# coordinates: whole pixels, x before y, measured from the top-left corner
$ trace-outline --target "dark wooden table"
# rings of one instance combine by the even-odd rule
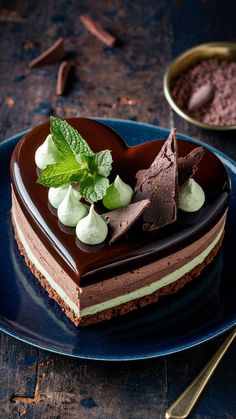
[[[0,12],[0,104],[1,140],[44,121],[53,113],[61,117],[74,116],[102,116],[138,120],[166,127],[176,126],[179,131],[191,135],[217,147],[236,160],[235,132],[219,134],[205,131],[190,125],[172,112],[163,95],[162,80],[166,67],[174,56],[190,47],[203,42],[221,40],[236,41],[235,19],[236,13],[235,1],[205,0],[182,1],[148,0],[131,1],[113,0],[101,1],[89,0],[25,1],[2,0]],[[166,409],[195,376],[219,346],[224,337],[222,336],[200,346],[178,354],[151,360],[127,363],[86,362],[48,353],[15,340],[1,333],[0,364],[0,418],[15,418],[21,416],[27,418],[130,418],[140,419],[163,418]],[[236,341],[220,365],[191,416],[193,418],[236,418],[235,386],[236,382],[235,361]],[[75,65],[75,71],[66,96],[58,97],[55,92],[57,65],[30,70],[27,64],[60,36],[66,37],[66,46]],[[79,20],[79,14],[89,13],[115,34],[122,41],[122,45],[115,49],[108,48],[86,31]],[[133,99],[133,105],[122,104],[121,97]],[[14,396],[23,396],[20,401],[14,400]]]

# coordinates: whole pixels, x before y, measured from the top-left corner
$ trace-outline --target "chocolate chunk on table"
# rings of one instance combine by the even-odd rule
[[[71,63],[67,61],[63,61],[60,65],[58,70],[57,79],[57,83],[56,92],[59,96],[63,95],[66,89],[68,80],[72,67]]]
[[[48,65],[60,61],[65,57],[67,53],[64,47],[64,39],[65,38],[61,37],[50,46],[52,47],[49,48],[32,61],[30,62],[29,67],[31,68]]]
[[[113,35],[109,33],[102,27],[100,23],[96,22],[88,15],[85,14],[80,16],[80,19],[83,24],[88,31],[90,32],[106,45],[110,47],[114,47],[117,41],[117,40]]]

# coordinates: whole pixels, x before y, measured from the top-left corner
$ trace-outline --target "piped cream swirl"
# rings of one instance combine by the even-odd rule
[[[83,204],[81,203],[79,199],[80,195],[77,191],[73,189],[71,185],[70,185],[65,197],[64,198],[60,204],[57,211],[58,219],[59,217],[60,222],[66,226],[71,227],[75,227],[80,219],[81,219],[86,216],[88,212],[87,207]]]
[[[94,245],[102,243],[105,240],[108,233],[108,228],[106,223],[102,217],[96,212],[93,205],[91,205],[90,210],[88,215],[79,221],[76,227],[76,234],[78,239],[83,243],[90,245]]]
[[[46,168],[46,166],[50,164],[54,164],[60,162],[62,158],[61,154],[57,148],[54,142],[53,142],[51,134],[49,134],[46,138],[44,142],[38,148],[35,153],[35,162],[38,168],[42,170]]]
[[[193,212],[197,211],[204,205],[205,199],[205,194],[202,188],[195,180],[191,178],[180,188],[179,193],[179,208],[184,211],[187,212]]]
[[[129,185],[122,181],[122,179],[117,175],[113,183],[109,186],[103,199],[103,205],[107,208],[111,210],[117,209],[126,206],[130,204],[133,195],[133,191],[131,187]]]

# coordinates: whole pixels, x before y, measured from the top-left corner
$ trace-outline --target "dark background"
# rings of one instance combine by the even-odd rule
[[[217,147],[236,160],[236,131],[225,133],[206,131],[188,124],[171,110],[164,97],[162,83],[164,73],[172,58],[188,48],[203,42],[223,40],[236,41],[236,2],[228,0],[182,0],[97,1],[93,0],[17,1],[1,0],[0,8],[0,140],[4,139],[16,133],[45,121],[52,114],[62,117],[77,116],[99,116],[138,120],[166,127],[176,126],[178,131],[191,135]],[[195,376],[218,347],[223,338],[222,336],[200,346],[178,354],[153,360],[118,364],[75,360],[51,354],[19,342],[1,333],[0,372],[0,418],[15,418],[21,416],[27,418],[163,418],[166,409]],[[235,343],[225,357],[204,393],[191,418],[236,418],[235,381]],[[58,64],[31,70],[27,67],[29,62],[47,48],[60,36],[64,36],[70,57],[76,67],[65,97],[57,97],[55,92]],[[112,49],[105,46],[85,30],[79,19],[80,13],[88,13],[116,35],[123,42],[120,47]],[[14,395],[33,397],[36,384],[39,388],[40,400],[28,400],[24,403],[11,401]],[[133,99],[134,105],[122,105],[122,97]]]

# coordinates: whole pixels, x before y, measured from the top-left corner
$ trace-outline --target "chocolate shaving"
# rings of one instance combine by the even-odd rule
[[[8,108],[12,108],[14,106],[15,100],[11,97],[6,97],[5,102],[5,103]]]
[[[116,43],[116,38],[105,30],[103,28],[100,23],[96,22],[88,15],[81,15],[80,18],[81,21],[87,30],[90,32],[106,45],[110,47],[114,47]]]
[[[130,204],[126,207],[117,209],[104,214],[103,215],[109,218],[109,225],[112,229],[112,233],[110,239],[109,244],[111,244],[121,237],[134,223],[140,216],[146,208],[150,205],[150,201],[147,199],[141,201]]]
[[[23,44],[23,48],[26,49],[32,49],[36,47],[36,43],[35,45],[32,41],[25,41]]]
[[[97,105],[98,107],[102,107],[114,109],[116,108],[116,104],[114,103],[110,104],[112,103],[98,103]]]
[[[67,84],[69,76],[70,71],[72,67],[71,63],[66,61],[63,61],[60,65],[58,70],[57,81],[56,94],[60,96],[61,95],[63,95],[66,89]]]
[[[204,150],[203,147],[198,147],[194,149],[193,149],[189,154],[184,157],[182,157],[178,158],[178,175],[179,187],[180,187],[190,178],[194,175],[198,168],[198,165],[204,154]]]
[[[29,65],[30,68],[47,65],[60,61],[65,57],[67,53],[64,48],[64,38],[61,37],[49,48],[44,52],[32,61]]]
[[[23,23],[27,22],[26,21],[26,19],[24,17],[20,16],[16,10],[15,10],[4,9],[0,11],[0,21],[5,22]]]
[[[33,397],[24,396],[20,396],[14,395],[12,396],[11,401],[18,402],[26,404],[37,404],[40,400],[39,385],[37,381],[35,385],[34,393]]]
[[[147,171],[140,171],[136,173],[137,181],[134,199],[135,202],[145,199],[149,199],[151,203],[149,207],[144,210],[143,217],[144,221],[143,230],[152,231],[171,223],[175,221],[177,217],[177,204],[178,182],[177,157],[177,151],[176,130],[172,129],[167,140],[162,147],[159,153]]]

